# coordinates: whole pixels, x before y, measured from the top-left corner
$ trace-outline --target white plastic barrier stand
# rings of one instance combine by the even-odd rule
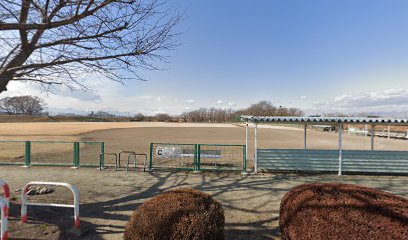
[[[1,180],[0,181],[0,187],[4,188],[3,189],[4,194],[4,198],[7,204],[7,208],[11,207],[10,206],[10,189],[8,185],[5,181]],[[8,216],[8,211],[6,216],[7,218]]]
[[[79,193],[76,187],[72,185],[67,183],[55,182],[29,182],[24,188],[21,193],[21,202],[22,200],[21,208],[21,221],[25,223],[28,219],[27,210],[27,206],[44,206],[59,207],[63,207],[74,208],[74,224],[76,229],[80,229],[79,203]],[[72,192],[74,196],[74,204],[72,205],[65,204],[43,203],[29,203],[27,197],[28,188],[34,185],[42,185],[61,186],[69,188]]]
[[[1,217],[1,240],[7,240],[8,238],[8,205],[7,201],[3,198],[0,198]]]

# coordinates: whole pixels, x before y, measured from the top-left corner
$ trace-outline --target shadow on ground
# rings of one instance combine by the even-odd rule
[[[141,190],[136,188],[134,194],[127,195],[106,201],[85,204],[81,205],[81,216],[94,223],[103,220],[103,222],[115,222],[118,224],[96,224],[92,226],[92,230],[105,235],[123,234],[127,222],[130,216],[130,212],[135,210],[146,200],[160,193],[177,188],[194,188],[211,194],[222,204],[226,214],[225,234],[227,239],[268,239],[279,238],[278,221],[278,209],[270,210],[270,206],[263,209],[260,205],[266,205],[271,204],[268,196],[275,195],[277,199],[291,188],[270,188],[271,182],[277,181],[282,182],[287,181],[291,181],[292,177],[288,176],[275,176],[263,179],[247,181],[250,176],[241,176],[235,175],[232,179],[230,175],[209,173],[211,174],[195,175],[188,173],[183,175],[179,174],[165,173],[161,172],[160,174],[152,173],[147,173],[150,178],[145,180],[150,183],[137,183],[143,186],[150,186]],[[248,216],[255,216],[253,221],[248,221]],[[245,194],[251,192],[257,195],[252,196]],[[91,232],[86,236],[90,237],[94,234]],[[242,204],[247,201],[249,204]],[[253,201],[249,200],[254,197]]]
[[[73,213],[72,209],[65,208],[45,207],[29,206],[29,220],[25,223],[21,223],[20,212],[21,204],[12,201],[10,205],[9,230],[9,239],[28,239],[32,240],[49,239],[70,239],[74,240],[79,239],[84,239],[87,235],[93,237],[89,239],[103,239],[96,235],[95,226],[89,222],[85,221],[81,221],[81,226],[82,232],[79,232],[74,229]]]
[[[200,174],[196,174],[185,172],[155,172],[151,173],[135,172],[116,172],[112,170],[101,171],[90,169],[79,169],[72,172],[54,169],[52,176],[46,176],[50,169],[39,168],[33,174],[24,178],[18,179],[26,169],[15,169],[14,172],[8,171],[10,181],[19,186],[28,179],[40,178],[49,181],[66,181],[78,186],[83,200],[80,211],[82,227],[88,229],[80,239],[121,239],[132,211],[148,199],[162,192],[177,188],[194,188],[210,194],[223,205],[226,220],[225,229],[226,239],[279,239],[279,206],[282,196],[293,187],[304,183],[321,182],[340,182],[357,184],[377,188],[407,197],[406,186],[408,178],[402,177],[350,176],[285,174],[259,174],[255,176],[243,176],[238,173],[218,173],[208,172]],[[33,239],[76,239],[66,235],[73,225],[73,209],[49,208],[42,208],[37,211],[35,207],[29,207],[30,224],[40,229],[47,228],[39,234],[40,238]],[[14,225],[18,227],[19,206],[15,205],[12,213]],[[50,238],[57,225],[61,236],[56,238]],[[43,233],[49,229],[48,234]],[[97,175],[94,171],[98,171]]]

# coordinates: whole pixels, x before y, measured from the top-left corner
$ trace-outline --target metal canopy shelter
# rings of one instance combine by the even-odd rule
[[[240,117],[244,122],[261,123],[272,123],[307,124],[329,125],[338,124],[364,124],[385,125],[389,124],[393,125],[397,125],[408,126],[408,119],[385,118],[353,117],[285,117],[263,116],[250,116],[244,115]]]
[[[377,125],[385,125],[404,126],[408,126],[408,119],[391,118],[349,117],[291,117],[261,116],[252,116],[244,115],[240,117],[242,121],[246,122],[246,147],[248,150],[248,131],[249,123],[253,123],[255,128],[255,136],[254,143],[255,147],[254,168],[254,173],[256,173],[258,169],[257,136],[257,123],[271,123],[294,124],[299,124],[304,125],[304,149],[307,150],[307,125],[337,125],[339,129],[338,147],[339,155],[339,164],[338,175],[341,175],[342,171],[343,149],[343,142],[342,138],[343,124],[356,125],[362,124],[371,125],[371,150],[374,151],[374,127]]]

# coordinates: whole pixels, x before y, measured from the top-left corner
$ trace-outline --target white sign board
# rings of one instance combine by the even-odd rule
[[[182,152],[180,147],[169,147],[157,146],[155,152],[157,157],[160,158],[181,158],[182,156]]]

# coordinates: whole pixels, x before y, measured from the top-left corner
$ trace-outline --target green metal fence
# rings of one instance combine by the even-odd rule
[[[104,142],[80,142],[58,141],[18,141],[0,140],[0,165],[17,165],[34,166],[38,165],[47,166],[67,166],[71,167],[88,166],[92,166],[99,167],[100,153],[104,151]]]
[[[245,145],[208,144],[186,144],[164,143],[150,143],[150,154],[149,169],[172,169],[198,171],[241,171],[245,173],[247,172],[247,168],[246,149]]]
[[[196,170],[197,154],[197,144],[185,144],[163,143],[150,143],[150,154],[149,169],[156,169],[171,168],[181,170]]]
[[[27,149],[31,149],[29,147],[30,142],[20,141],[0,141],[0,164],[3,165],[25,165],[25,163],[30,161],[29,156],[31,155],[27,154]]]
[[[48,166],[69,166],[71,167],[76,166],[76,154],[75,156],[77,145],[76,147],[76,142],[56,141],[33,141],[29,144],[31,145],[30,152],[30,165],[33,166],[43,165]]]
[[[105,145],[104,142],[78,142],[78,148],[77,146],[78,151],[77,154],[78,162],[77,166],[89,166],[93,167],[95,166],[99,166],[100,155],[104,152]]]

